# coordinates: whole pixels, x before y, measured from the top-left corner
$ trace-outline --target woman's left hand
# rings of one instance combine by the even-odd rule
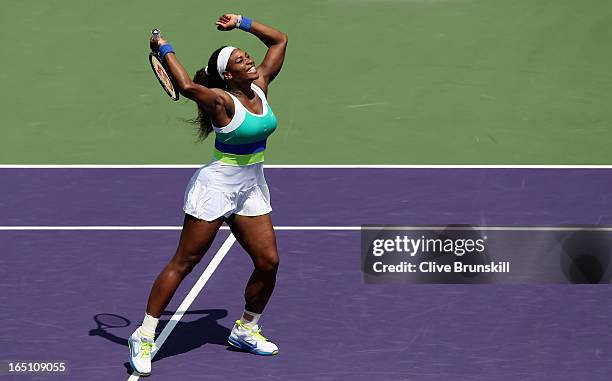
[[[228,31],[233,29],[236,27],[238,19],[238,15],[234,14],[225,14],[221,16],[218,19],[215,24],[216,25],[218,30],[224,31]]]

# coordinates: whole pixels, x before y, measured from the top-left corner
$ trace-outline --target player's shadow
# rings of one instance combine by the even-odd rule
[[[185,315],[204,315],[196,320],[190,321],[179,321],[159,351],[154,357],[153,362],[169,357],[188,352],[207,344],[221,345],[227,347],[228,345],[227,339],[230,333],[230,329],[219,324],[217,320],[225,318],[228,314],[228,311],[224,309],[207,309],[205,310],[186,311]],[[125,327],[130,325],[130,321],[124,317],[114,314],[99,314],[93,317],[98,327],[89,331],[89,336],[98,336],[117,344],[127,347],[127,343],[128,337],[121,337],[114,334],[110,331],[114,328]],[[170,311],[165,311],[160,320],[157,331],[157,336],[161,332],[169,321],[169,317],[175,313]],[[124,365],[131,375],[132,369],[127,361]],[[113,320],[113,324],[108,324],[104,323],[104,319],[108,320]],[[115,322],[124,322],[121,324],[115,324]],[[126,347],[126,357],[128,354]],[[105,319],[100,318],[102,315]]]

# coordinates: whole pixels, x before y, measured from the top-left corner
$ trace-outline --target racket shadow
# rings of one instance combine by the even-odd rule
[[[202,310],[187,311],[184,315],[204,315],[195,320],[187,321],[183,320],[179,321],[164,344],[155,356],[153,362],[169,357],[188,352],[207,344],[220,345],[227,347],[227,338],[230,333],[231,329],[218,323],[218,320],[224,318],[228,315],[228,311],[224,309],[206,309]],[[110,331],[114,328],[126,327],[132,323],[129,320],[119,315],[111,314],[97,314],[93,317],[97,324],[97,327],[89,331],[89,336],[96,336],[127,348],[127,343],[128,337],[119,336]],[[173,311],[165,311],[162,315],[157,330],[158,335],[168,323],[169,319],[174,313]],[[113,317],[117,323],[123,319],[123,324],[111,326],[100,322],[100,315],[102,315],[106,318]],[[131,373],[131,368],[126,361],[127,367]]]

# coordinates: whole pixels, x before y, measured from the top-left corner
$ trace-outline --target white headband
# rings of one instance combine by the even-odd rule
[[[231,54],[236,48],[231,46],[225,46],[219,53],[217,60],[217,70],[221,79],[223,80],[224,78],[223,74],[226,70],[228,62],[230,58]]]

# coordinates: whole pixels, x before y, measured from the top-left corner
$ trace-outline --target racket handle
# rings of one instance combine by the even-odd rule
[[[159,29],[155,28],[154,28],[151,33],[151,36],[153,40],[159,40],[160,36],[160,32]]]

